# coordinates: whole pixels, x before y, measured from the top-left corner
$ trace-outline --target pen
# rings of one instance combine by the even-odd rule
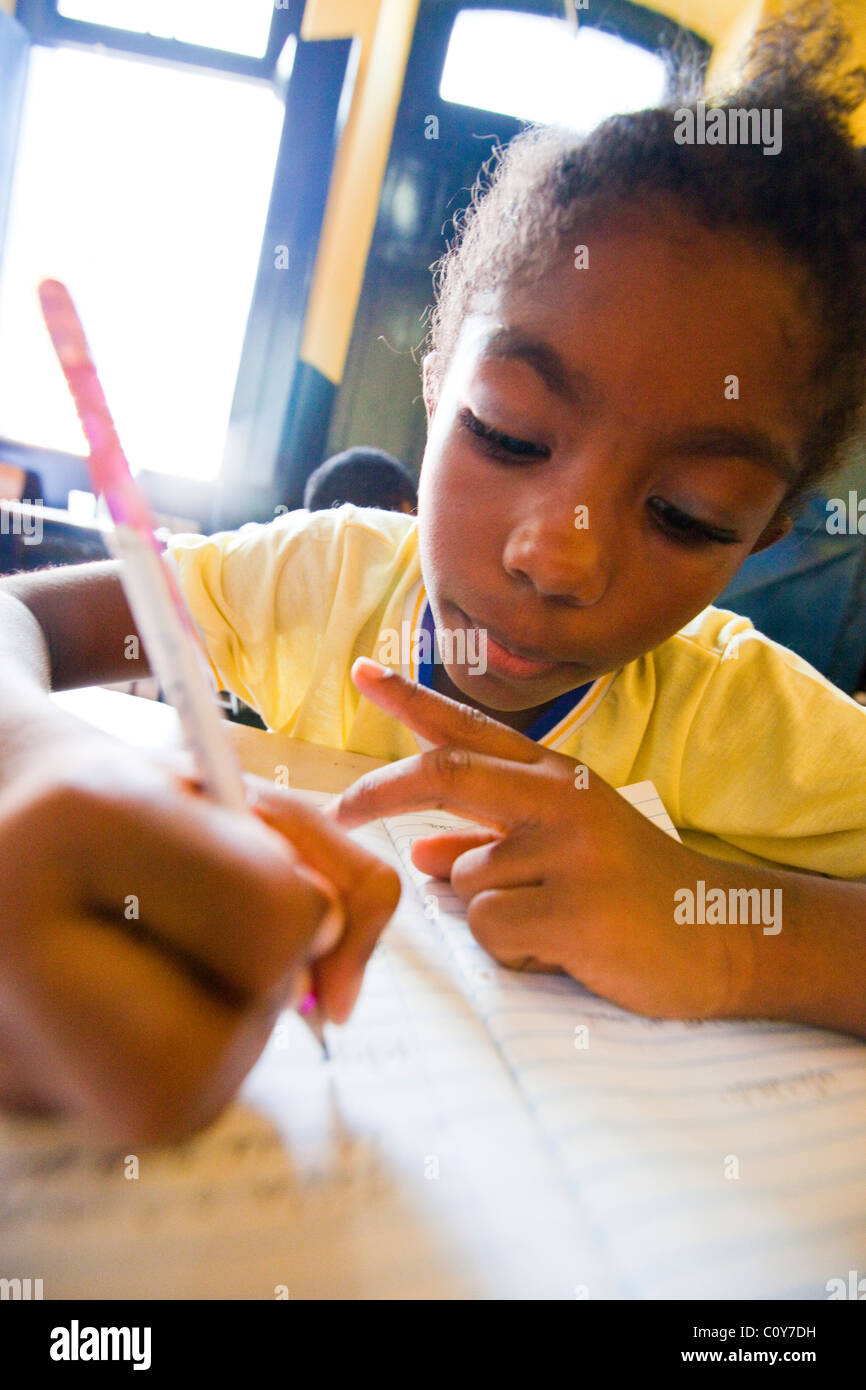
[[[109,536],[113,552],[122,563],[121,580],[153,669],[169,702],[175,707],[205,794],[232,810],[248,811],[240,765],[217,704],[209,669],[176,579],[162,561],[154,533],[155,523],[146,500],[134,481],[90,353],[82,325],[66,286],[48,279],[39,286],[40,301],[47,328],[74,401],[90,450],[88,466],[95,492],[103,494],[115,527]],[[315,995],[308,990],[299,1012],[328,1057],[321,1017]],[[334,889],[326,879],[304,865],[298,867],[332,902],[323,927],[337,913],[342,925],[343,913]]]

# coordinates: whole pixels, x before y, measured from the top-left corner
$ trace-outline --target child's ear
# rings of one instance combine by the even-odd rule
[[[793,521],[786,513],[773,518],[758,538],[749,554],[756,554],[774,544],[788,534],[793,529]]]
[[[437,405],[441,383],[441,366],[440,357],[437,352],[432,352],[425,355],[422,364],[422,373],[423,395],[427,417],[428,427],[431,422]]]

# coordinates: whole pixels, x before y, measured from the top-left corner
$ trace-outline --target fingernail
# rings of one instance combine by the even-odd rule
[[[358,657],[353,664],[352,675],[360,673],[371,679],[380,680],[387,678],[393,674],[391,670],[370,658],[364,657]]]

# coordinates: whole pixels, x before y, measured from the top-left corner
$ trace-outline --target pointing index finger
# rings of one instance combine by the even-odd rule
[[[352,680],[363,695],[423,738],[437,745],[450,744],[514,762],[531,763],[540,761],[545,752],[530,739],[472,707],[458,702],[406,679],[397,673],[366,657],[360,657],[352,664]]]

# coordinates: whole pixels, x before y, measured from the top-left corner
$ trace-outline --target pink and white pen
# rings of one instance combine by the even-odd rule
[[[122,561],[121,580],[151,665],[167,698],[176,709],[205,794],[233,810],[248,811],[240,766],[217,705],[212,678],[180,589],[171,571],[163,564],[154,534],[155,523],[146,500],[134,481],[122,447],[78,315],[68,290],[59,281],[45,280],[38,289],[45,321],[77,410],[90,450],[88,465],[95,492],[103,494],[115,527],[107,536],[114,554]],[[336,913],[342,925],[343,912],[333,887],[321,876],[304,866],[301,870],[331,901],[330,913],[318,931],[323,933]],[[328,1056],[321,1020],[314,996],[307,994],[300,1012]]]

